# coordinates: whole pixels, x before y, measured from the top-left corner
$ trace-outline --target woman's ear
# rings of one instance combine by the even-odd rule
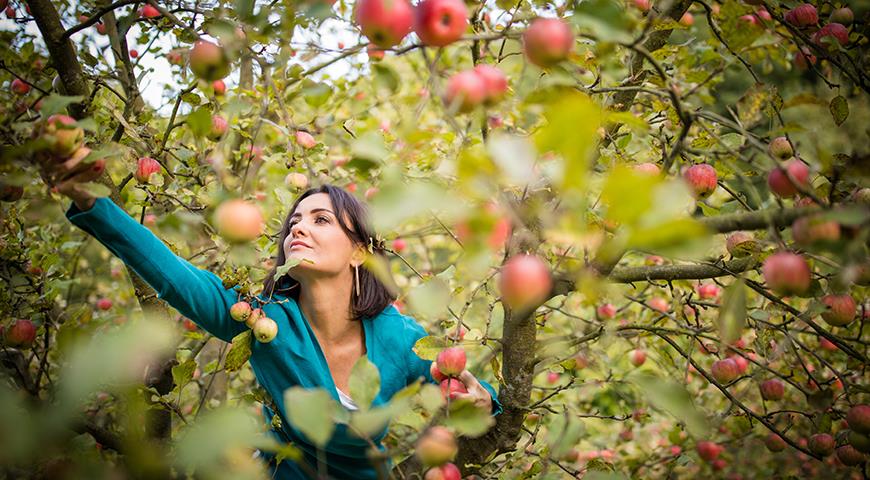
[[[367,252],[365,248],[361,245],[357,245],[354,249],[351,259],[351,266],[354,267],[360,266],[364,263],[367,256]]]

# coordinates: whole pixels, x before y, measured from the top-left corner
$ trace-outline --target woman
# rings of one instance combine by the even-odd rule
[[[292,443],[304,452],[304,464],[269,461],[275,479],[307,478],[317,469],[318,449],[288,422],[283,392],[290,387],[323,388],[348,409],[357,408],[349,394],[348,381],[353,364],[364,354],[380,371],[381,389],[372,406],[388,403],[393,394],[422,377],[431,383],[430,362],[415,355],[411,347],[427,332],[411,318],[400,314],[392,305],[393,298],[384,285],[362,265],[369,245],[375,245],[376,254],[383,254],[367,224],[364,207],[354,196],[339,188],[327,185],[304,192],[291,207],[280,234],[276,269],[288,259],[305,260],[276,280],[274,269],[266,279],[264,291],[253,303],[278,324],[278,335],[269,343],[253,342],[250,363],[258,381],[271,396],[278,412],[264,408],[268,425],[274,415],[280,415],[281,425],[271,431],[280,442]],[[43,170],[44,179],[74,202],[65,215],[73,223],[96,238],[154,288],[159,297],[212,334],[228,342],[247,328],[244,323],[234,321],[229,314],[230,307],[240,299],[236,290],[224,288],[218,275],[195,267],[170,251],[161,241],[107,198],[96,198],[82,189],[81,184],[97,177],[101,172],[90,167],[48,163]],[[365,455],[371,444],[350,434],[346,425],[339,424],[325,450],[326,471],[331,478],[366,479],[379,477],[378,472]],[[460,377],[470,393],[459,395],[496,414],[502,412],[493,387],[478,380],[466,370]],[[372,440],[380,449],[386,429]]]

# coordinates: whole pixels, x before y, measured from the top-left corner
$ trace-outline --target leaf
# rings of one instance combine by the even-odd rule
[[[746,290],[744,282],[740,277],[723,292],[722,305],[719,311],[718,323],[721,341],[725,344],[731,344],[740,337],[745,324],[746,316]]]
[[[454,428],[459,434],[469,437],[477,437],[484,434],[495,422],[490,412],[476,406],[469,400],[451,400],[447,417],[444,421],[445,426]]]
[[[421,359],[434,361],[439,353],[448,346],[446,339],[440,336],[433,336],[429,336],[423,337],[416,341],[413,350]]]
[[[374,74],[374,80],[376,87],[385,88],[394,93],[398,90],[400,82],[399,74],[394,69],[382,63],[376,63],[371,67]]]
[[[349,381],[350,395],[356,405],[363,411],[368,410],[380,390],[381,381],[379,372],[377,367],[368,360],[367,356],[361,356],[352,369]]]
[[[849,108],[847,100],[842,95],[838,95],[831,100],[829,107],[831,113],[835,123],[839,127],[846,120],[849,115]]]
[[[306,103],[315,108],[322,106],[327,102],[332,94],[333,90],[329,85],[323,83],[306,81],[306,83],[301,92]]]
[[[322,389],[308,389],[296,386],[288,389],[283,393],[289,422],[319,448],[325,447],[335,430],[334,416],[340,408],[330,394]]]
[[[210,132],[212,124],[212,115],[210,111],[207,107],[201,107],[196,110],[187,116],[186,121],[194,135],[198,137],[205,137]]]
[[[290,269],[296,266],[301,263],[302,259],[295,258],[291,258],[286,260],[284,264],[276,268],[276,272],[274,276],[275,279],[278,279],[285,275]]]
[[[107,186],[100,183],[92,182],[88,182],[80,186],[83,190],[96,197],[107,197],[111,194],[111,190]]]
[[[587,96],[579,92],[558,97],[547,106],[544,114],[547,123],[536,133],[535,138],[538,151],[544,153],[552,151],[561,155],[564,163],[562,183],[563,188],[571,190],[580,190],[586,182],[591,150],[598,140],[597,131],[603,120],[603,111]],[[566,134],[565,128],[570,125],[570,134]]]
[[[258,421],[248,413],[248,409],[244,409],[226,406],[217,410],[206,413],[182,433],[180,438],[174,449],[176,461],[182,469],[204,469],[197,472],[208,478],[215,478],[215,470],[225,468],[222,460],[229,451],[241,447],[249,447],[263,437],[257,433],[261,428]]]
[[[251,345],[253,338],[252,331],[248,329],[238,335],[233,339],[231,348],[227,355],[225,362],[225,371],[230,372],[237,371],[247,362],[251,355]]]
[[[606,218],[624,224],[633,224],[640,220],[653,204],[653,187],[661,181],[655,176],[641,174],[626,166],[617,166],[609,174],[604,184],[601,197],[607,208]],[[626,201],[625,192],[631,192],[631,201]]]
[[[419,285],[409,292],[407,298],[409,304],[413,310],[419,317],[428,318],[436,318],[445,313],[450,301],[451,292],[446,282],[438,278],[434,278]]]
[[[706,436],[710,428],[703,414],[695,408],[690,393],[681,385],[666,379],[645,374],[635,376],[633,381],[639,388],[652,405],[669,413],[679,420],[685,423],[686,427],[693,436],[700,437]]]
[[[558,414],[553,416],[553,420],[548,426],[546,437],[546,441],[550,448],[551,456],[557,458],[561,458],[571,450],[578,442],[585,431],[584,423],[578,419],[566,414]]]
[[[356,433],[365,435],[370,438],[377,436],[383,431],[392,419],[400,415],[410,409],[410,397],[404,397],[398,398],[394,397],[388,405],[366,411],[353,412],[349,424]]]
[[[65,112],[66,108],[71,104],[80,102],[85,98],[82,96],[65,96],[54,94],[52,94],[42,99],[42,105],[40,112],[43,118],[47,118],[52,115]]]
[[[173,382],[179,388],[185,385],[192,379],[197,366],[197,362],[191,359],[173,367],[172,370]]]

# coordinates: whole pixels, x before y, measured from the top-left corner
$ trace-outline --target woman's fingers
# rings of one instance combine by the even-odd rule
[[[102,174],[105,167],[105,159],[99,159],[92,163],[88,163],[77,166],[75,170],[64,178],[61,182],[56,185],[57,191],[63,194],[66,194],[73,191],[78,185],[92,181],[96,179]]]

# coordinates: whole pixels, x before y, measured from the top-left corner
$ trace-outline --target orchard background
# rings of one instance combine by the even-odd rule
[[[432,335],[417,344],[418,355],[431,359],[448,344],[463,346],[474,374],[497,385],[505,412],[494,418],[458,402],[446,402],[436,385],[412,385],[387,407],[348,414],[316,392],[288,392],[294,424],[312,438],[329,438],[334,419],[349,421],[363,436],[392,420],[386,445],[396,479],[423,475],[414,442],[427,425],[447,425],[460,439],[455,463],[464,474],[487,478],[866,478],[870,437],[867,318],[870,122],[867,3],[682,0],[492,1],[466,3],[459,35],[409,33],[399,12],[354,17],[352,1],[90,2],[0,0],[6,17],[0,24],[0,134],[3,150],[0,166],[0,320],[2,327],[0,407],[0,476],[7,478],[168,478],[261,478],[266,475],[252,448],[275,451],[292,461],[296,449],[267,440],[260,412],[261,393],[246,362],[246,337],[225,345],[167,307],[139,277],[62,216],[71,201],[51,191],[35,165],[47,159],[105,166],[89,190],[112,199],[187,259],[253,296],[274,264],[277,232],[294,196],[310,185],[337,183],[369,201],[373,220],[390,252],[389,262],[368,264],[397,291],[399,309],[421,321]],[[266,228],[249,243],[233,231],[235,219],[214,216],[217,206],[239,197],[261,210]],[[378,373],[360,362],[351,396],[366,399],[378,388]],[[535,17],[563,19],[527,35]],[[379,48],[358,32],[380,22],[387,30],[371,34]],[[191,50],[199,39],[221,47],[199,55]]]

